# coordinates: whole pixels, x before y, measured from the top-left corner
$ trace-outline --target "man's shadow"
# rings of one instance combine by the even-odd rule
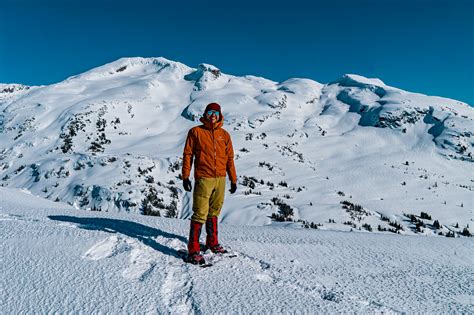
[[[75,223],[81,228],[91,230],[104,231],[110,233],[119,233],[133,238],[139,241],[155,250],[162,252],[163,254],[179,258],[178,251],[174,249],[156,242],[153,238],[155,238],[159,236],[171,239],[177,239],[187,244],[187,239],[182,236],[166,232],[159,229],[150,227],[145,225],[129,221],[105,218],[78,217],[59,215],[52,215],[47,217],[52,220],[58,221]]]

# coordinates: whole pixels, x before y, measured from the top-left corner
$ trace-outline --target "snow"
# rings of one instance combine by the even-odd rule
[[[215,265],[205,269],[184,263],[177,255],[177,250],[185,248],[189,221],[112,212],[88,212],[74,209],[64,204],[52,202],[17,189],[0,188],[0,243],[2,272],[0,276],[0,309],[2,314],[31,313],[146,313],[150,314],[267,313],[474,313],[474,245],[470,238],[441,238],[379,234],[326,231],[288,227],[284,224],[268,226],[242,226],[220,224],[221,241],[238,255],[234,259],[208,255]]]
[[[370,225],[374,233],[389,234],[390,223],[402,225],[399,234],[443,237],[450,232],[459,237],[474,221],[472,192],[474,188],[473,108],[455,100],[413,93],[385,85],[381,80],[349,74],[326,84],[303,78],[292,78],[280,83],[249,75],[240,77],[225,73],[218,67],[204,63],[195,68],[163,58],[134,58],[120,59],[52,85],[28,88],[20,85],[0,85],[0,186],[12,188],[24,188],[45,199],[67,203],[74,208],[110,212],[142,213],[144,203],[154,195],[157,201],[151,207],[162,216],[187,219],[191,213],[190,195],[182,189],[179,177],[184,140],[189,129],[195,126],[208,102],[220,102],[225,119],[224,127],[232,136],[239,187],[235,195],[227,194],[220,221],[228,224],[253,226],[280,225],[269,217],[282,211],[276,200],[291,207],[293,215],[287,217],[293,226],[302,226],[304,221],[318,225],[319,230],[364,232],[364,226]],[[343,208],[342,202],[363,206],[363,211],[359,213]],[[415,215],[425,226],[418,230],[408,215]],[[421,212],[428,213],[431,219],[421,217]],[[437,219],[442,228],[432,227]]]

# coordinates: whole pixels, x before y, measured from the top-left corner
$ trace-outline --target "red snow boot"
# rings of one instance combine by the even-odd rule
[[[190,227],[190,231],[188,245],[188,256],[190,257],[197,254],[200,254],[200,249],[199,240],[202,227],[202,223],[197,222],[195,221],[191,221]]]
[[[227,253],[227,250],[226,250],[219,244],[218,239],[218,218],[216,217],[211,217],[213,218],[208,218],[206,222],[206,231],[207,235],[206,240],[206,247],[210,249],[213,253]]]
[[[225,249],[219,244],[216,245],[212,247],[210,247],[210,249],[213,253],[224,254],[229,252]]]
[[[190,263],[197,265],[203,265],[205,264],[205,260],[203,256],[198,252],[199,253],[189,254],[188,255],[187,261]]]

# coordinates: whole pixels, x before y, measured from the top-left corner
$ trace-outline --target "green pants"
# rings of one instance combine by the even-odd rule
[[[208,218],[216,217],[219,216],[224,201],[226,177],[218,177],[216,178],[200,178],[195,181],[193,196],[193,215],[191,220],[196,222],[205,223]]]

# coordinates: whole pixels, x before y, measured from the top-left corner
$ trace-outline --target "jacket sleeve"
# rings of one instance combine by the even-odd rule
[[[192,166],[194,151],[195,153],[195,136],[192,131],[192,128],[188,133],[183,153],[182,177],[184,179],[185,179],[189,178]]]
[[[229,134],[228,137],[228,142],[226,148],[227,163],[226,164],[226,170],[230,180],[233,184],[237,182],[237,178],[236,171],[234,163],[234,152],[232,142],[232,141]]]

